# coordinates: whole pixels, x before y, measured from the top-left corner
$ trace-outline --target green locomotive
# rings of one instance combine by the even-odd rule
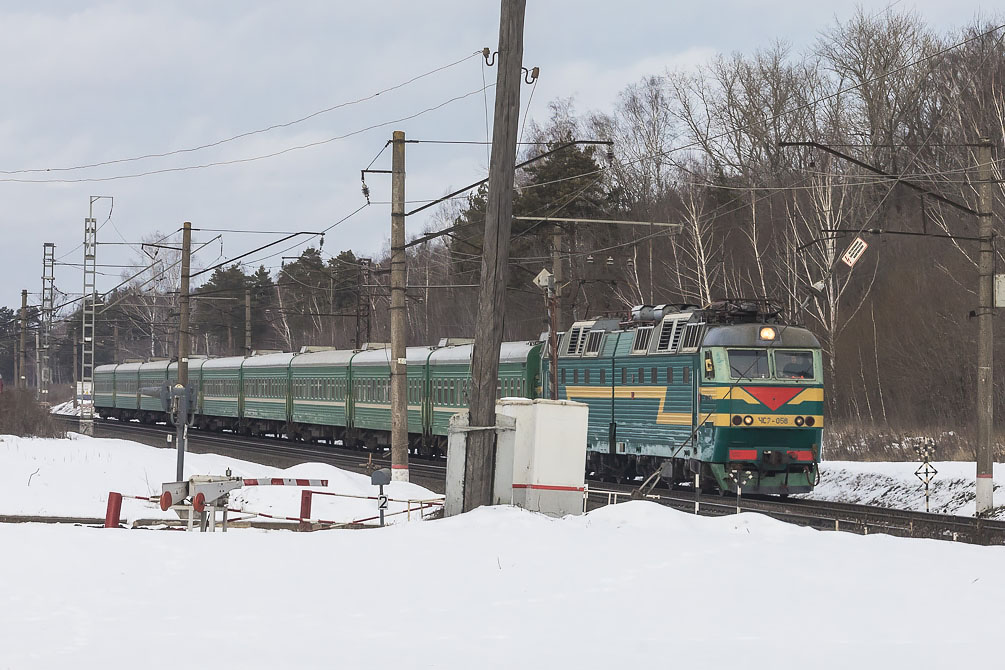
[[[735,492],[738,481],[746,492],[787,494],[812,491],[818,472],[823,421],[822,362],[819,342],[806,328],[782,323],[779,312],[763,301],[722,301],[702,309],[688,305],[637,306],[627,324],[608,318],[577,322],[560,339],[558,349],[558,398],[585,402],[590,406],[587,467],[596,477],[629,480],[661,470],[663,478],[673,483],[692,482],[697,474],[701,488]],[[550,395],[546,378],[542,395]]]
[[[784,324],[766,302],[728,301],[707,306],[641,306],[633,309],[631,320],[599,319],[578,322],[559,337],[557,396],[590,405],[586,469],[595,477],[628,480],[658,471],[671,483],[698,482],[702,488],[731,491],[740,483],[747,492],[788,494],[811,491],[817,475],[823,420],[822,368],[819,342],[806,328]],[[191,360],[190,381],[197,387],[196,424],[199,428],[361,446],[377,450],[390,444],[390,349],[384,345],[371,345],[361,351],[330,350]],[[407,348],[407,388],[410,449],[423,456],[444,454],[449,417],[469,405],[471,341],[443,340],[438,346]],[[151,422],[166,420],[156,400],[141,396],[138,390],[177,378],[177,363],[157,362],[98,366],[94,372],[96,409],[104,417]],[[549,397],[549,355],[543,342],[511,342],[501,345],[498,397]]]

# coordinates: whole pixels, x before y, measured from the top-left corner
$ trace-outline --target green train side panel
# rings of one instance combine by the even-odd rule
[[[94,406],[97,408],[115,408],[115,386],[114,377],[115,365],[97,366],[93,373],[93,390]]]
[[[471,386],[470,365],[461,363],[430,365],[428,390],[428,403],[431,410],[431,434],[442,436],[447,435],[449,420],[453,415],[467,410]]]
[[[289,380],[288,367],[267,367],[242,368],[243,410],[243,418],[286,422],[289,418],[288,384]]]
[[[391,431],[390,390],[390,366],[366,365],[352,368],[353,420],[353,427],[360,429],[387,431]]]
[[[115,370],[115,408],[120,409],[136,410],[139,406],[138,388],[139,388],[138,378],[140,364],[136,363],[120,364]]]
[[[244,358],[232,358],[226,359],[219,359],[207,362],[202,368],[201,373],[202,398],[201,413],[207,416],[237,419],[240,415],[240,398],[241,366]]]
[[[585,403],[589,406],[588,451],[612,453],[610,442],[610,426],[613,416],[616,443],[613,453],[665,457],[673,455],[682,456],[693,427],[694,369],[696,357],[692,355],[630,355],[634,333],[609,333],[596,357],[559,358],[559,398]]]
[[[290,374],[292,387],[292,419],[295,423],[331,426],[347,426],[347,403],[349,376],[348,366],[328,366],[293,367]]]
[[[140,365],[138,377],[139,389],[148,388],[156,388],[160,390],[167,378],[168,361],[155,361]],[[159,396],[150,396],[139,393],[139,403],[140,409],[152,412],[163,412],[162,402]]]

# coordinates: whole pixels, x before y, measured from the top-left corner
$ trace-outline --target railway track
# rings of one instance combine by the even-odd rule
[[[654,493],[644,498],[684,511],[694,513],[697,505],[697,513],[706,516],[722,516],[734,514],[738,511],[761,513],[783,521],[818,529],[851,532],[865,535],[879,533],[903,537],[935,539],[985,545],[1005,545],[1005,521],[993,520],[802,498],[775,499],[764,496],[741,497],[700,494],[696,497],[690,489],[677,490],[657,489]],[[639,497],[632,485],[595,482],[590,485],[587,498],[589,508]]]
[[[694,495],[690,489],[675,490],[658,489],[645,498],[682,511],[695,512],[708,516],[724,516],[742,511],[757,512],[787,522],[819,529],[869,534],[879,533],[904,537],[936,539],[986,545],[1005,545],[1005,521],[1001,521],[801,498],[780,499],[762,496],[735,497],[704,494]],[[323,462],[356,472],[366,472],[369,466],[390,467],[390,460],[387,452],[366,452],[334,446],[292,442],[277,438],[255,438],[225,433],[191,431],[189,438],[190,451],[220,453],[246,459],[250,455],[256,456],[256,462],[283,467],[302,462]],[[127,435],[152,446],[167,447],[166,436],[175,432],[171,426],[100,420],[95,423],[97,432],[106,431],[110,437]],[[588,481],[586,501],[588,509],[637,498],[635,485]],[[412,458],[409,464],[410,480],[438,493],[444,493],[446,464]],[[76,417],[59,417],[68,422],[76,422]]]

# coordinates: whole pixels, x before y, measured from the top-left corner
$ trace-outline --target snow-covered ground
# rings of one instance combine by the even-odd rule
[[[71,400],[54,405],[50,408],[50,412],[54,414],[72,416],[80,416],[80,406],[74,406],[74,402],[71,398]]]
[[[489,508],[446,520],[367,531],[333,531],[308,534],[256,531],[209,534],[95,529],[34,524],[0,526],[0,599],[0,666],[14,668],[319,668],[619,668],[623,667],[864,668],[995,666],[1000,655],[1001,601],[1005,597],[1004,548],[812,531],[751,514],[719,518],[697,518],[646,502],[632,502],[558,520],[507,507]]]
[[[450,519],[370,530],[303,533],[249,530],[210,534],[0,523],[0,668],[274,668],[603,668],[652,666],[774,668],[806,665],[817,668],[955,667],[967,663],[995,666],[1005,586],[1005,547],[980,547],[944,542],[822,532],[791,526],[755,514],[698,518],[647,502],[632,502],[556,520],[510,507],[484,508]],[[1,439],[0,446],[0,513],[102,516],[108,490],[150,495],[174,473],[174,452],[125,441],[76,437],[66,440]],[[371,494],[369,479],[320,464],[282,471],[215,455],[188,454],[187,472],[272,476],[328,477],[331,491]],[[248,489],[238,504],[284,514],[298,510],[297,489]],[[373,501],[342,500],[327,512],[347,518],[372,511]],[[389,492],[397,497],[429,497],[427,490],[396,482]],[[154,508],[126,502],[130,517],[152,517]]]
[[[825,461],[821,466],[821,481],[809,498],[925,511],[924,485],[914,474],[921,464],[916,462],[877,462]],[[973,516],[975,512],[975,491],[976,471],[974,462],[937,462],[932,464],[938,472],[930,484],[930,508],[932,512]],[[1005,482],[1005,464],[994,464],[994,479],[995,498],[999,504]],[[1005,518],[1005,508],[998,508],[998,518]]]
[[[176,452],[124,440],[86,437],[71,433],[69,439],[41,439],[0,436],[0,514],[88,517],[104,518],[109,491],[115,491],[127,495],[160,497],[162,483],[175,480]],[[350,472],[325,464],[302,464],[284,470],[218,455],[187,453],[185,460],[185,475],[224,475],[229,467],[233,475],[248,478],[297,478],[328,479],[328,487],[310,487],[314,490],[361,496],[374,496],[377,491],[368,476]],[[299,516],[301,488],[278,486],[244,488],[232,494],[230,506],[251,512],[285,516]],[[315,495],[312,502],[312,518],[344,522],[371,517],[376,514],[376,501]],[[178,518],[172,511],[162,512],[157,504],[125,498],[122,505],[122,520]],[[390,498],[405,500],[427,500],[437,496],[423,487],[405,482],[393,482],[384,490]],[[388,513],[407,508],[406,503],[390,502]],[[389,521],[403,520],[402,516],[392,516]]]

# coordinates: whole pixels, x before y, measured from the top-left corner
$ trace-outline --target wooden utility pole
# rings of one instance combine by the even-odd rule
[[[27,388],[26,350],[27,318],[27,297],[28,293],[25,288],[22,292],[22,303],[20,313],[20,328],[18,378],[16,382],[17,387],[23,389]]]
[[[405,132],[394,131],[392,141],[391,233],[390,314],[391,338],[391,446],[392,480],[409,481],[408,456],[407,394],[405,290],[406,286],[405,217]]]
[[[252,337],[251,314],[251,292],[250,288],[245,288],[245,344],[244,348],[246,357],[251,356],[252,348]]]
[[[994,293],[994,242],[991,154],[991,140],[985,137],[979,140],[978,158],[979,170],[979,234],[980,242],[979,265],[978,350],[977,407],[978,436],[976,452],[976,512],[978,516],[987,514],[993,507],[993,481],[992,476],[994,445],[993,329]]]
[[[190,283],[191,239],[191,223],[186,221],[183,225],[181,268],[181,279],[179,297],[180,318],[179,323],[178,358],[178,383],[184,386],[188,386],[188,364],[190,345],[189,329]]]
[[[512,197],[520,105],[520,91],[523,50],[523,34],[526,0],[502,0],[498,52],[498,65],[493,134],[480,281],[479,298],[472,363],[473,384],[470,405],[469,425],[474,429],[468,435],[465,462],[463,511],[491,503],[495,448],[495,406],[497,395],[499,357],[505,322],[505,296],[508,274],[509,247],[512,222]]]

